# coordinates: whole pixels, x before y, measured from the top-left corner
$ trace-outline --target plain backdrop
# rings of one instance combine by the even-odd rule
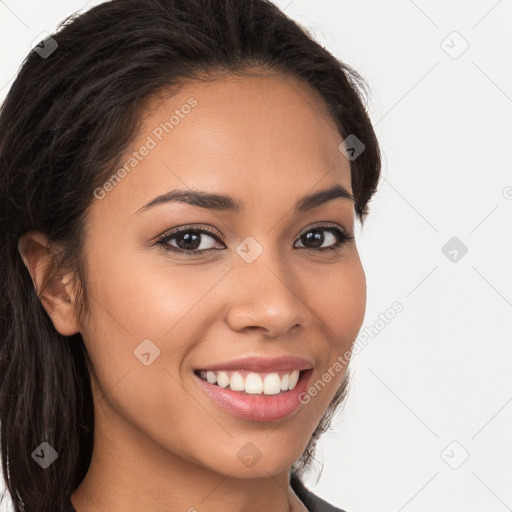
[[[317,469],[305,479],[311,490],[336,506],[355,512],[485,511],[492,512],[512,511],[512,333],[512,63],[512,0],[447,1],[435,0],[354,1],[338,0],[280,0],[275,2],[334,54],[360,72],[371,87],[370,113],[384,153],[383,178],[364,227],[355,232],[367,278],[368,303],[357,355],[352,360],[353,385],[346,406],[319,444]],[[2,101],[28,50],[74,11],[85,10],[99,3],[74,0],[0,0],[1,96]],[[397,300],[404,309],[387,320]]]

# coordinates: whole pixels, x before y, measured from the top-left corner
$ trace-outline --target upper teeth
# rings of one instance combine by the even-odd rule
[[[202,370],[200,373],[201,378],[205,379],[212,384],[216,384],[220,387],[224,388],[229,386],[231,390],[238,391],[244,391],[250,394],[259,394],[274,395],[283,391],[292,390],[296,385],[300,374],[299,370],[294,370],[288,373],[270,373],[260,374],[255,372],[237,371],[206,371]]]

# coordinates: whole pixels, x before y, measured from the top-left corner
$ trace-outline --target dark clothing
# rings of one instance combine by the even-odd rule
[[[304,504],[309,512],[345,512],[344,510],[335,507],[324,500],[317,496],[307,489],[301,480],[292,474],[291,476],[290,483],[292,488],[295,493]]]
[[[293,475],[291,475],[290,483],[293,490],[306,507],[309,512],[346,512],[343,510],[335,507],[314,494],[305,487],[301,480]],[[65,512],[76,512],[70,500],[68,506]]]

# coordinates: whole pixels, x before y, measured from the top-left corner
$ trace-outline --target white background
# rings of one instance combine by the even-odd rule
[[[308,27],[323,45],[362,74],[372,89],[370,111],[384,154],[383,178],[364,228],[358,232],[358,245],[368,280],[368,306],[362,331],[373,325],[381,327],[352,361],[353,385],[345,409],[319,443],[318,457],[323,468],[319,482],[314,471],[305,481],[312,491],[337,506],[353,512],[474,511],[500,512],[512,509],[512,271],[512,30],[512,0],[447,1],[443,0],[348,1],[344,0],[280,0],[275,2],[297,21]],[[5,95],[20,65],[41,31],[52,32],[67,15],[84,7],[84,1],[55,1],[0,0],[1,100]],[[468,248],[468,252],[453,263],[441,249],[455,236]],[[375,321],[398,300],[405,309],[383,327]]]

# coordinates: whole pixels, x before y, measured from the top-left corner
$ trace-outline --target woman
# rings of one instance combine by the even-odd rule
[[[4,477],[16,511],[264,511],[339,510],[307,490],[300,478],[313,462],[315,444],[346,397],[351,347],[362,324],[366,302],[365,278],[354,237],[354,219],[363,222],[380,176],[380,154],[376,137],[362,100],[364,83],[357,73],[333,57],[271,3],[264,0],[112,0],[62,24],[57,32],[29,54],[8,94],[0,114],[1,266],[1,443]]]

